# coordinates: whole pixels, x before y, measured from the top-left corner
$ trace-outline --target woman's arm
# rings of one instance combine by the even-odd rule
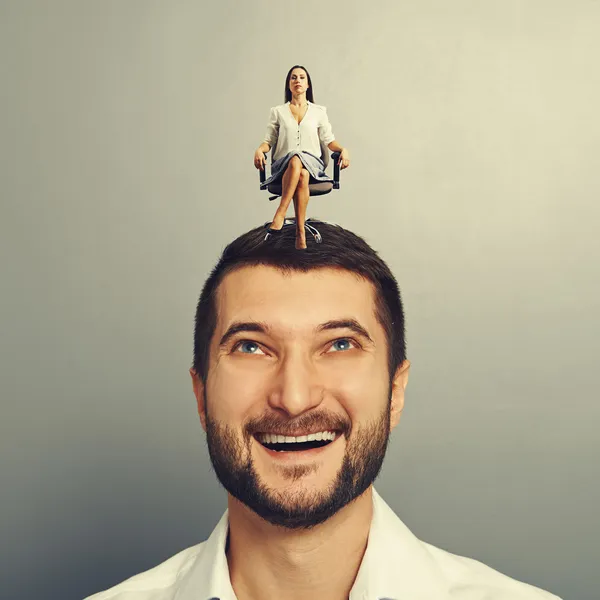
[[[265,158],[264,153],[269,151],[277,142],[279,131],[279,125],[277,111],[276,107],[272,107],[270,111],[269,121],[264,139],[264,140],[255,152],[254,159],[254,164],[257,169],[264,170],[265,166]]]
[[[340,157],[338,163],[343,170],[348,167],[350,163],[350,159],[349,154],[346,148],[343,147],[335,140],[328,144],[328,148],[333,152],[340,152]]]
[[[340,152],[340,157],[338,163],[341,167],[343,169],[348,167],[350,163],[350,159],[348,151],[339,144],[335,139],[327,114],[326,108],[322,107],[323,109],[319,124],[318,131],[321,142],[326,144],[329,149],[334,152]]]

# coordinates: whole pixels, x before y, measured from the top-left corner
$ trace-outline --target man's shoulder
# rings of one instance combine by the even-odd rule
[[[111,588],[88,597],[84,600],[147,600],[173,600],[177,591],[177,583],[189,570],[204,549],[206,541],[183,550],[154,567],[130,578]]]
[[[512,578],[475,559],[451,553],[422,541],[422,543],[440,570],[447,584],[450,598],[459,598],[465,600],[485,598],[491,600],[560,600],[559,597],[534,586]]]
[[[375,504],[373,533],[375,534],[374,557],[369,563],[377,579],[385,582],[385,589],[406,595],[419,592],[427,585],[427,591],[417,598],[427,598],[432,597],[448,600],[549,600],[561,600],[557,596],[531,585],[512,578],[474,559],[452,553],[417,538],[382,498],[374,491]]]

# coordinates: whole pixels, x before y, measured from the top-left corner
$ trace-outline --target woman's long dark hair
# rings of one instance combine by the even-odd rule
[[[307,90],[306,95],[307,100],[314,103],[313,94],[312,83],[310,75],[305,67],[300,65],[294,65],[289,71],[286,77],[285,86],[285,102],[291,101],[292,95],[289,85],[291,75],[294,69],[299,68],[303,69],[306,73],[309,86]]]

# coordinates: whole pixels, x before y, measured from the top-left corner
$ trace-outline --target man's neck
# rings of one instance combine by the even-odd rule
[[[347,600],[366,549],[373,510],[372,490],[370,486],[365,493],[325,522],[309,530],[289,530],[269,524],[236,500],[229,496],[229,545],[227,557],[231,582],[238,600],[291,600],[311,598],[326,598],[330,600]]]

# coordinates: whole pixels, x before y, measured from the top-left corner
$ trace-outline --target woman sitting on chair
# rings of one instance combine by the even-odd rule
[[[254,165],[261,170],[265,170],[265,153],[273,148],[271,175],[260,187],[264,188],[273,183],[282,183],[282,193],[281,200],[268,232],[274,235],[280,232],[283,226],[289,204],[293,197],[296,220],[296,249],[306,249],[305,221],[307,205],[309,200],[309,183],[333,181],[325,172],[325,166],[321,158],[321,144],[335,152],[340,152],[339,164],[342,170],[349,166],[349,153],[335,140],[325,107],[314,104],[311,79],[306,69],[298,65],[291,68],[287,75],[285,85],[285,95],[286,103],[271,109],[270,118],[264,141],[257,149],[254,156]]]

